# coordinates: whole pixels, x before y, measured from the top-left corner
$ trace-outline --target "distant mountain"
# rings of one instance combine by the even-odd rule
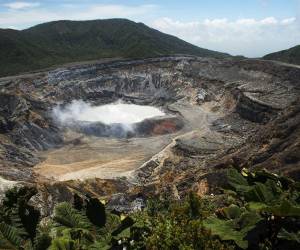
[[[263,59],[270,60],[275,60],[293,64],[300,64],[300,45],[299,45],[289,49],[265,55],[263,58]]]
[[[162,33],[143,24],[124,19],[108,19],[106,20],[80,21],[57,21],[41,24],[25,30],[20,31],[9,29],[0,29],[0,76],[9,75],[44,68],[53,65],[63,64],[63,63],[116,57],[127,58],[139,58],[166,55],[179,54],[187,54],[208,57],[215,57],[220,58],[230,56],[227,54],[200,48],[184,41],[176,37]]]

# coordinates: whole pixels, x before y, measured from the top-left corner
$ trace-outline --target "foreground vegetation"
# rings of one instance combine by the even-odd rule
[[[254,172],[242,171],[241,173],[234,169],[229,169],[226,174],[227,184],[220,189],[220,194],[206,197],[199,197],[191,192],[185,200],[180,201],[160,200],[149,200],[144,210],[127,215],[105,209],[105,205],[96,198],[89,197],[81,198],[77,195],[74,196],[74,204],[64,202],[57,205],[51,218],[41,218],[37,209],[30,205],[29,199],[37,192],[30,188],[13,189],[7,193],[0,210],[0,249],[68,250],[101,249],[224,249],[300,249],[300,183],[264,171]]]

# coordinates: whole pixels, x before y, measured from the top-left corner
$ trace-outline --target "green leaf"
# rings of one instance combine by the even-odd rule
[[[134,221],[131,217],[127,216],[123,221],[122,219],[121,225],[114,231],[112,233],[113,236],[116,236],[123,232],[125,230],[129,228],[134,225],[135,222]]]
[[[239,218],[239,216],[240,216],[242,212],[240,208],[236,205],[233,204],[228,207],[224,207],[226,208],[221,209],[220,214],[224,217],[228,219],[232,219]]]
[[[294,241],[298,243],[300,243],[300,231],[296,232],[298,233],[290,232],[289,232],[282,228],[278,234],[277,236],[278,238],[290,241]]]
[[[250,203],[246,203],[248,204],[246,205],[249,210],[253,210],[258,211],[258,212],[263,210],[268,207],[268,205],[264,203],[260,202],[248,202]]]
[[[245,232],[235,230],[234,227],[235,227],[235,223],[231,220],[227,221],[222,220],[215,217],[210,217],[205,220],[204,220],[203,224],[206,229],[210,230],[213,235],[217,235],[221,238],[220,239],[225,241],[230,240],[234,241],[240,248],[244,249],[248,248],[248,244],[247,240],[244,240],[245,235],[246,236]]]
[[[300,207],[293,204],[289,201],[285,199],[280,203],[281,204],[266,207],[263,211],[269,212],[276,216],[282,217],[291,216],[300,217]]]
[[[291,179],[287,177],[283,176],[279,176],[264,169],[263,170],[257,171],[256,170],[255,174],[252,172],[254,176],[253,178],[254,182],[259,182],[264,183],[268,180],[272,180],[276,182],[280,182],[281,185],[283,189],[289,189],[287,188],[295,182]]]
[[[241,229],[242,230],[246,232],[250,231],[258,222],[262,219],[260,215],[254,212],[250,211],[245,211],[247,212],[242,213],[240,219],[239,217],[238,223]]]
[[[111,245],[109,244],[105,241],[96,241],[96,242],[89,246],[88,249],[89,250],[107,250],[111,249]]]
[[[34,245],[34,249],[37,250],[42,250],[46,249],[50,246],[52,239],[49,235],[50,234],[44,233],[39,233],[35,238]]]
[[[54,221],[58,223],[58,225],[67,227],[72,228],[78,228],[91,229],[92,227],[91,223],[88,221],[87,217],[77,210],[72,207],[71,204],[67,203],[68,202],[64,202],[59,204],[55,207],[54,216]]]
[[[278,200],[282,192],[280,188],[274,180],[267,180],[265,184],[261,183],[256,183],[245,193],[245,197],[247,201],[261,202],[268,203],[269,203],[275,200]]]
[[[72,240],[61,237],[54,239],[51,244],[49,248],[49,250],[76,250],[75,246],[75,242]]]
[[[235,169],[228,169],[226,173],[227,180],[229,185],[236,191],[239,193],[240,192],[245,193],[243,192],[247,192],[250,188],[250,187],[246,179]]]
[[[121,221],[119,216],[116,215],[111,213],[107,213],[106,218],[107,218],[105,226],[105,230],[110,233],[111,233],[115,230],[121,225]]]
[[[2,242],[6,242],[13,246],[20,247],[24,241],[24,240],[22,237],[24,236],[24,232],[21,230],[13,226],[7,224],[3,222],[1,222],[0,225],[0,238]]]
[[[130,238],[131,234],[130,228],[126,228],[126,229],[122,231],[117,235],[113,237],[117,240],[126,238]]]
[[[238,210],[235,206],[230,206],[228,211],[233,210],[229,213],[232,213],[231,216],[234,219],[224,220],[220,219],[214,216],[207,218],[203,223],[204,227],[210,230],[213,235],[218,235],[221,240],[232,240],[240,247],[244,249],[248,248],[248,243],[245,239],[249,231],[251,231],[262,218],[254,212],[250,211],[245,211],[241,213],[242,209]]]

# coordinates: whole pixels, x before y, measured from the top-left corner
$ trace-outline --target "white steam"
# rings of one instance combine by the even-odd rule
[[[53,111],[54,118],[63,124],[73,123],[78,121],[95,122],[101,122],[105,124],[111,124],[118,123],[128,125],[139,122],[143,121],[145,119],[165,115],[165,113],[156,107],[131,104],[126,104],[119,101],[115,103],[99,106],[93,106],[90,104],[80,100],[74,100],[69,104],[63,107],[59,106],[55,107]]]

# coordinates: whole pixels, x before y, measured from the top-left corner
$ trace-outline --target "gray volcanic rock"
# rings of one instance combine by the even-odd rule
[[[74,122],[66,126],[80,133],[100,137],[113,137],[120,138],[143,137],[161,135],[175,132],[183,128],[184,124],[182,120],[178,117],[166,116],[142,120],[141,122],[131,124],[127,126],[120,123],[106,124],[99,122],[83,122],[85,121],[78,122]]]
[[[45,103],[30,100],[23,96],[19,95],[0,93],[0,132],[3,136],[0,137],[0,143],[1,147],[0,156],[1,157],[0,168],[1,175],[11,179],[22,180],[32,179],[32,175],[31,170],[26,168],[34,166],[40,161],[34,153],[40,150],[44,150],[58,145],[62,142],[62,138],[58,130],[49,118],[46,110]]]
[[[13,143],[27,148],[31,150],[43,150],[54,146],[61,142],[61,138],[59,137],[57,129],[51,124],[51,120],[45,111],[46,111],[45,103],[32,101],[18,95],[6,94],[0,94],[0,106],[1,104],[0,112],[1,118],[2,116],[0,127],[3,134],[9,134]]]
[[[252,96],[247,93],[241,91],[237,91],[238,93],[237,92],[238,99],[236,107],[236,112],[243,118],[249,120],[253,122],[261,123],[265,123],[271,119],[271,117],[275,115],[280,109],[271,106],[259,100],[254,99]]]
[[[0,79],[0,174],[10,179],[21,180],[35,179],[31,167],[41,161],[39,152],[66,144],[63,137],[64,131],[59,127],[50,115],[53,107],[59,104],[66,104],[79,99],[89,102],[94,105],[106,104],[121,99],[127,102],[160,106],[171,113],[176,118],[150,119],[138,124],[134,136],[160,135],[174,131],[172,142],[146,162],[131,175],[127,177],[135,183],[143,185],[143,189],[159,194],[163,190],[171,190],[175,197],[179,197],[190,189],[204,190],[204,179],[211,183],[214,175],[219,169],[232,165],[243,168],[248,163],[258,167],[272,168],[271,163],[277,161],[276,170],[298,178],[300,170],[298,152],[299,136],[298,113],[289,109],[299,106],[300,86],[299,88],[300,68],[259,60],[213,59],[183,56],[175,56],[141,60],[123,60],[61,67],[51,71]],[[79,132],[104,134],[111,129],[102,124],[89,124],[89,126],[78,126]],[[149,149],[156,146],[148,145]]]
[[[0,204],[1,202],[4,197],[5,192],[10,189],[14,187],[17,187],[22,185],[20,184],[19,183],[14,181],[10,181],[6,180],[1,177],[0,178]]]

